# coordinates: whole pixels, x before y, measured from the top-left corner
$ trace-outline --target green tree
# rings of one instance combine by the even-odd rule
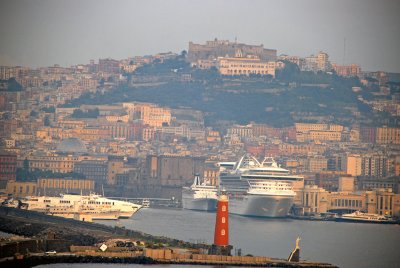
[[[93,109],[89,109],[89,110],[85,112],[79,109],[75,109],[72,114],[71,117],[76,118],[97,118],[99,115],[99,109],[97,108]]]
[[[29,171],[29,161],[26,157],[23,162],[23,166],[24,170]]]
[[[44,124],[43,122],[44,126],[50,126],[50,119],[48,115],[47,114],[44,118]]]
[[[32,117],[36,117],[38,114],[38,112],[34,111],[33,109],[30,113],[31,118]]]
[[[41,112],[42,111],[46,113],[54,113],[55,111],[55,107],[53,106],[49,107],[45,107],[41,108]]]
[[[182,59],[185,59],[187,55],[187,51],[186,50],[182,50],[180,56]]]
[[[8,80],[8,91],[14,91],[12,92],[18,91],[22,91],[23,89],[22,85],[18,83],[14,77],[13,77],[9,79]]]
[[[283,61],[284,65],[284,68],[276,70],[276,79],[281,80],[279,81],[291,82],[295,81],[299,74],[300,74],[300,70],[297,64],[295,64],[289,61]]]

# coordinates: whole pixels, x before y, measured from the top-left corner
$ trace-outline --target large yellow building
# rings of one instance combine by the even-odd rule
[[[245,125],[247,126],[239,125],[235,125],[230,128],[227,129],[227,136],[231,136],[235,135],[241,138],[246,138],[253,137],[253,129],[251,125]]]
[[[109,134],[111,138],[123,139],[127,139],[127,140],[131,139],[133,134],[133,130],[130,124],[129,123],[119,122],[108,122],[104,123],[101,123],[99,127],[103,130],[108,131]]]
[[[400,217],[400,194],[393,193],[391,189],[375,189],[371,191],[351,192],[327,192],[326,190],[315,185],[307,185],[302,189],[300,203],[296,204],[299,209],[299,206],[304,214],[324,213],[328,211],[362,211],[370,213]]]
[[[82,179],[60,178],[40,178],[37,182],[37,188],[41,193],[39,194],[49,194],[54,192],[75,193],[86,192],[86,193],[94,190],[95,183],[94,180],[86,179]]]
[[[170,125],[171,121],[171,110],[168,108],[163,108],[151,103],[123,103],[123,107],[127,109],[130,120],[141,120],[142,124],[151,126],[156,127],[160,127],[164,125]]]
[[[307,167],[309,172],[315,173],[320,172],[324,170],[327,170],[327,160],[326,158],[322,156],[317,156],[319,157],[311,157],[307,159]]]
[[[111,135],[109,130],[108,129],[94,128],[85,127],[87,128],[79,128],[71,130],[71,137],[75,137],[78,138],[83,141],[96,141],[104,139],[111,139]]]
[[[290,156],[296,154],[307,155],[311,153],[317,153],[321,154],[325,152],[327,147],[323,146],[314,144],[298,144],[282,143],[280,144],[279,145],[279,150],[281,155],[288,155]]]
[[[395,166],[395,176],[400,176],[400,163],[396,163]]]
[[[310,131],[308,134],[306,139],[308,140],[319,141],[341,141],[342,137],[342,133],[337,131]]]
[[[129,120],[129,115],[109,115],[105,116],[105,117],[108,122],[123,122],[127,123]]]
[[[69,137],[69,135],[65,135],[66,130],[62,129],[64,128],[56,127],[46,127],[48,128],[43,128],[39,130],[36,131],[36,137],[43,140],[52,139],[62,139],[66,137]]]
[[[97,80],[89,78],[81,78],[79,81],[79,85],[85,89],[86,90],[95,90],[97,88],[98,84]]]
[[[22,182],[12,181],[8,181],[6,187],[6,194],[10,194],[14,197],[23,197],[32,195],[36,195],[37,186],[37,182]]]
[[[58,126],[64,129],[71,129],[82,128],[86,126],[86,123],[84,121],[80,120],[59,120],[58,122]]]
[[[345,66],[341,66],[336,64],[332,64],[332,69],[338,74],[336,75],[348,77],[355,76],[357,76],[361,74],[361,69],[359,65],[355,64],[347,65]]]
[[[120,174],[124,172],[124,161],[123,157],[115,156],[110,156],[108,161],[108,165],[107,172],[108,170],[107,179],[107,184],[112,185],[116,184],[117,173],[118,174]]]
[[[323,124],[317,123],[313,124],[307,123],[295,123],[296,135],[296,139],[298,142],[311,141],[342,141],[342,134],[344,127],[340,125],[332,124]]]
[[[36,182],[23,182],[11,181],[7,182],[6,193],[14,196],[12,197],[22,197],[34,195],[57,195],[61,193],[77,193],[88,194],[94,191],[94,180],[86,179],[57,178],[41,178]]]
[[[232,76],[237,75],[249,75],[253,74],[264,75],[270,75],[273,77],[275,77],[276,62],[272,61],[266,62],[267,61],[262,61],[258,58],[243,58],[218,58],[218,68],[221,75],[228,75]]]
[[[319,131],[343,131],[344,127],[341,125],[332,124],[316,123],[295,123],[295,126],[296,132],[300,132]]]
[[[359,155],[348,155],[345,164],[345,169],[346,173],[354,177],[356,176],[360,176],[362,173],[362,157]]]
[[[329,70],[330,67],[329,58],[328,54],[320,51],[317,55],[317,69],[322,71],[326,71]]]
[[[400,128],[393,128],[384,127],[380,128],[377,128],[376,131],[376,143],[381,144],[400,144]]]
[[[74,167],[74,162],[78,161],[78,157],[67,155],[69,156],[50,155],[52,156],[29,156],[27,159],[29,163],[29,169],[32,170],[38,169],[36,170],[50,171],[58,173],[65,173],[72,172]],[[19,164],[22,168],[22,159]]]

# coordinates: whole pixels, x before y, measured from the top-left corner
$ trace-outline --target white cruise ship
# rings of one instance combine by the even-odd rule
[[[230,213],[247,216],[264,217],[286,217],[293,203],[296,194],[293,190],[292,183],[295,181],[302,181],[304,177],[290,175],[288,170],[279,167],[272,157],[266,157],[262,163],[250,155],[245,155],[236,164],[231,171],[220,172],[220,179],[219,183],[222,188],[226,189],[229,195],[229,205]]]
[[[81,211],[92,212],[91,214],[96,214],[95,212],[106,214],[108,212],[112,213],[114,216],[117,211],[120,218],[129,218],[141,208],[141,205],[136,204],[124,201],[109,199],[99,195],[94,194],[86,195],[81,195],[63,194],[58,197],[40,196],[29,196],[22,200],[23,206],[27,209],[51,214],[58,210],[62,215],[61,211],[64,210],[68,213],[72,213]],[[95,215],[93,217],[93,219],[97,219]]]
[[[200,178],[198,174],[196,174],[194,180],[193,184],[189,187],[183,187],[182,192],[182,205],[184,209],[196,210],[207,211],[215,211],[216,209],[218,188],[214,186],[208,185],[204,183],[200,183]]]

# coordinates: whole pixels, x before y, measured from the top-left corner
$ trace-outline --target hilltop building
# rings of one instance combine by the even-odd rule
[[[266,75],[270,75],[273,77],[275,77],[276,62],[272,61],[262,61],[258,58],[252,57],[245,58],[243,57],[227,58],[223,57],[218,59],[218,69],[221,75],[228,75],[232,76],[237,75],[262,75],[262,76]]]
[[[361,70],[360,66],[356,64],[346,65],[341,66],[341,65],[333,64],[332,63],[332,68],[336,73],[337,75],[347,77],[360,76],[361,74]]]
[[[212,41],[206,41],[206,44],[196,44],[192,42],[189,42],[188,56],[187,57],[188,61],[195,64],[199,60],[211,60],[216,59],[220,57],[225,57],[230,58],[235,57],[237,51],[240,50],[242,51],[242,57],[254,56],[258,57],[262,61],[275,61],[277,57],[277,51],[274,49],[267,49],[262,46],[264,45],[249,45],[241,43],[233,42],[228,41],[230,40],[220,40],[216,39]]]
[[[123,107],[127,110],[130,120],[134,121],[136,120],[140,122],[144,125],[155,127],[160,127],[164,125],[171,125],[171,109],[167,108],[160,107],[152,103],[123,103]]]

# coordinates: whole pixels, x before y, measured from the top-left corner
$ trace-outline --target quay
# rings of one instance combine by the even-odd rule
[[[119,227],[111,227],[95,223],[84,222],[46,215],[41,213],[11,208],[0,208],[0,231],[30,237],[21,241],[4,241],[0,243],[0,267],[16,267],[20,268],[31,267],[41,264],[56,263],[116,263],[169,264],[218,265],[268,267],[337,267],[332,264],[306,261],[290,262],[286,260],[256,256],[228,256],[208,254],[211,246],[204,244],[196,244],[164,237],[153,236],[143,233]],[[101,250],[102,243],[107,243],[111,240],[118,241],[109,245]]]
[[[177,253],[172,249],[146,249],[141,252],[101,252],[98,248],[88,251],[86,246],[85,251],[72,251],[68,253],[56,253],[53,255],[40,254],[28,255],[17,255],[13,258],[1,259],[0,264],[4,267],[12,267],[25,268],[32,267],[43,264],[60,263],[112,263],[135,264],[179,264],[202,265],[237,266],[267,267],[320,268],[337,268],[337,266],[326,263],[305,261],[295,262],[291,262],[284,260],[265,257],[251,256],[229,256],[186,253]],[[79,246],[75,248],[71,250],[79,250]]]

